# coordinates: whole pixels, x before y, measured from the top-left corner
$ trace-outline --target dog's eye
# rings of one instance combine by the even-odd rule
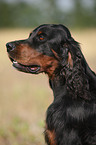
[[[39,35],[39,38],[41,41],[45,39],[44,35],[40,34],[42,35]]]

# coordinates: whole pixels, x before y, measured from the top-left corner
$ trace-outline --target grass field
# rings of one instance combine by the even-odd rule
[[[48,85],[48,80],[46,76],[44,75],[30,75],[19,72],[14,69],[13,68],[7,56],[5,44],[9,41],[27,38],[31,29],[14,29],[12,30],[6,29],[4,30],[0,30],[0,145],[44,145],[45,143],[43,137],[44,126],[44,122],[46,114],[46,110],[49,105],[52,101],[53,99],[51,90]],[[89,30],[72,30],[72,34],[75,39],[81,43],[81,47],[84,55],[91,68],[96,72],[96,29],[93,29]]]

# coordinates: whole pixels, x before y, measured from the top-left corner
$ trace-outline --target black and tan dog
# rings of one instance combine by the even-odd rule
[[[43,72],[48,73],[50,86],[52,88],[54,96],[54,101],[49,107],[47,111],[46,124],[45,135],[45,139],[48,145],[96,145],[96,77],[95,73],[91,71],[80,49],[79,44],[71,36],[70,32],[66,27],[62,25],[58,25],[46,24],[47,25],[42,25],[36,28],[30,35],[28,39],[11,42],[6,44],[9,57],[13,63],[13,66],[19,70],[28,73],[37,74]]]

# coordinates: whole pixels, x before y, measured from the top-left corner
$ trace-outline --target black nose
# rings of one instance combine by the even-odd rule
[[[6,44],[7,50],[7,52],[9,52],[15,49],[15,47],[14,43],[10,42],[12,43],[8,43]]]

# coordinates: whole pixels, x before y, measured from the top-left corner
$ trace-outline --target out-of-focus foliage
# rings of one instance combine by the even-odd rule
[[[10,2],[10,3],[4,0],[0,0],[0,27],[32,27],[45,23],[63,23],[68,26],[75,27],[96,27],[96,0],[92,0],[92,5],[88,7],[86,7],[86,3],[82,2],[85,0],[72,0],[73,6],[73,8],[67,11],[63,10],[58,4],[59,0],[39,0],[32,3],[33,2],[28,3],[27,0],[25,1],[27,2],[22,1],[18,1]]]

